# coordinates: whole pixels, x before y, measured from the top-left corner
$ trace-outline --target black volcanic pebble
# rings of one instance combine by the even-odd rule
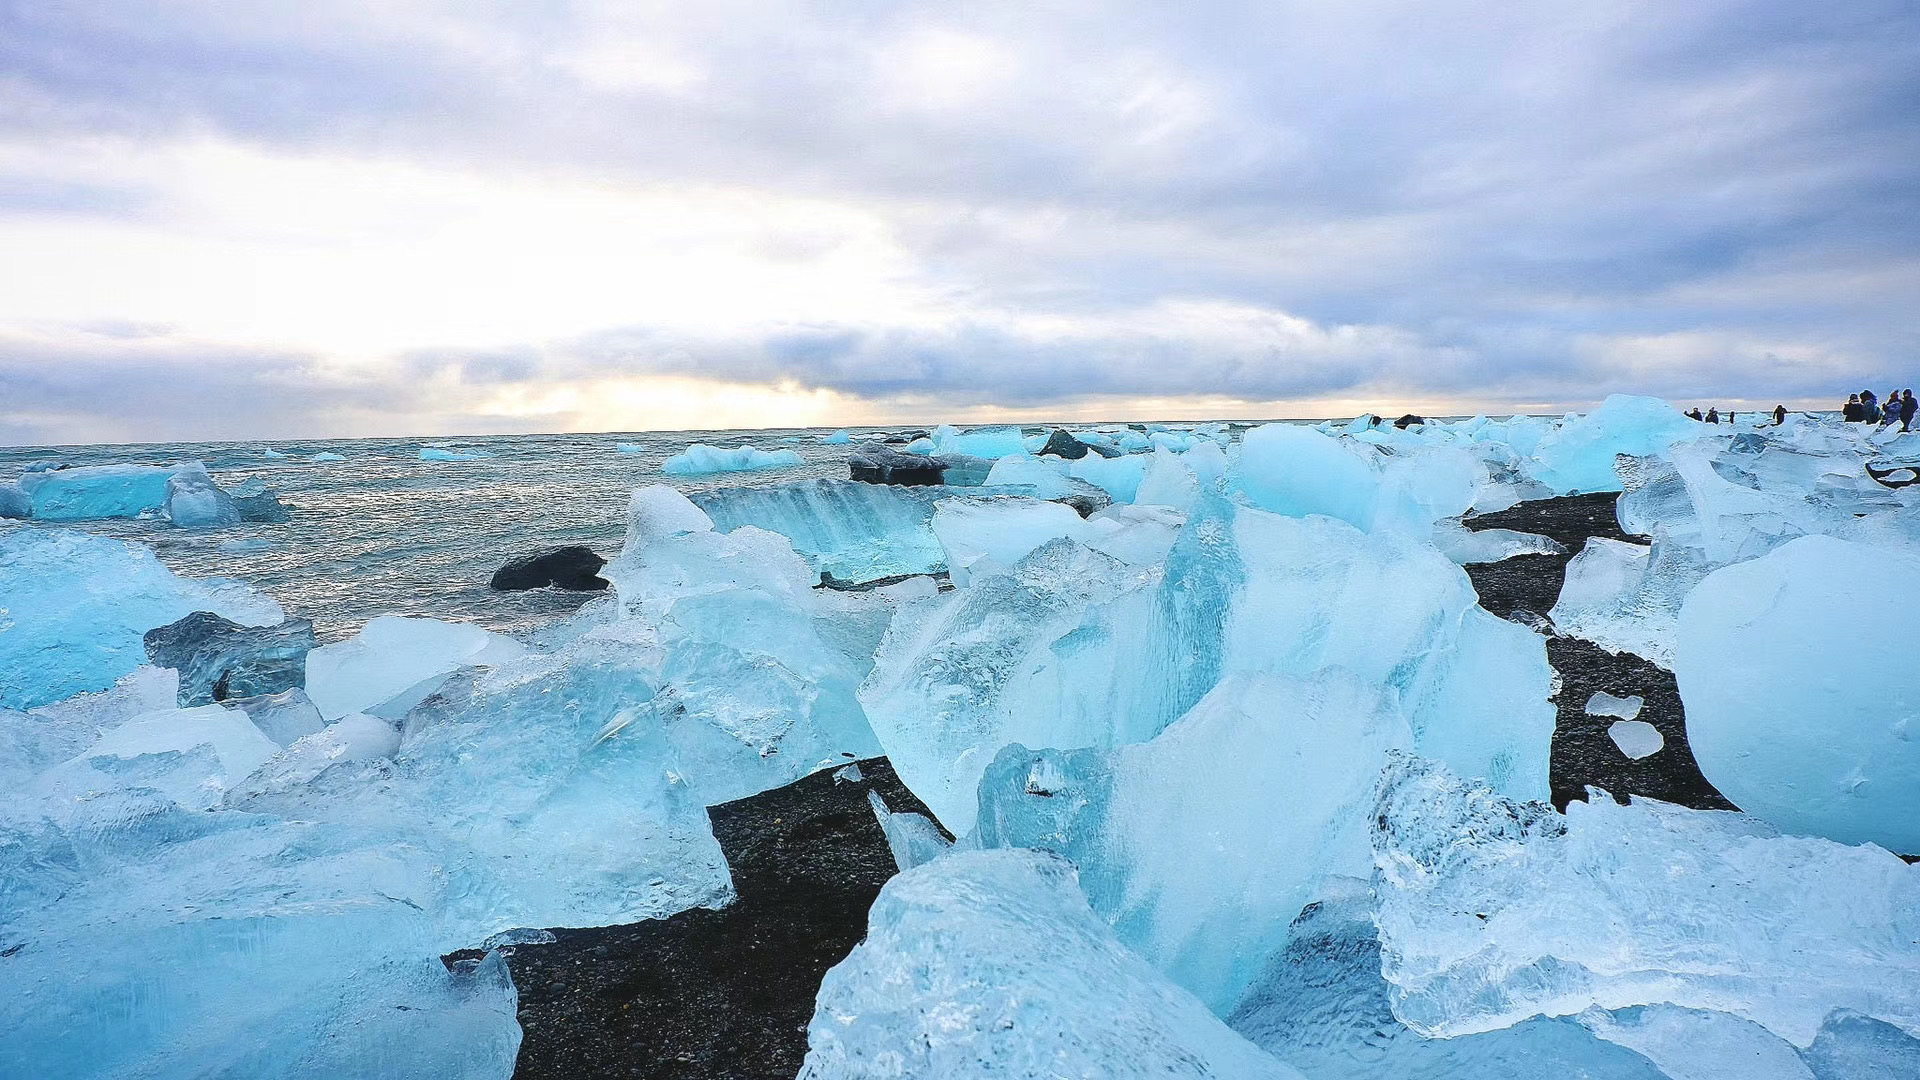
[[[839,780],[831,767],[778,789],[708,809],[714,832],[728,860],[738,899],[722,911],[698,909],[635,925],[555,930],[552,944],[515,946],[507,960],[519,993],[524,1038],[514,1074],[517,1080],[581,1080],[637,1076],[661,1080],[792,1080],[806,1052],[806,1031],[822,977],[864,937],[868,908],[897,868],[866,797],[876,790],[893,811],[927,812],[898,780],[886,758],[858,761],[861,781]]]
[[[942,485],[949,462],[943,457],[905,453],[884,445],[863,447],[849,456],[848,461],[851,479],[860,482],[914,486]]]
[[[1408,413],[1401,416],[1394,421],[1394,427],[1398,429],[1405,429],[1412,426],[1418,426],[1426,424],[1426,419],[1420,415]]]
[[[514,591],[553,587],[575,591],[600,591],[609,587],[609,583],[597,574],[607,561],[587,547],[580,545],[570,545],[546,550],[510,561],[493,574],[490,587],[499,591]]]
[[[1055,428],[1039,454],[1045,456],[1053,456],[1068,460],[1078,460],[1084,458],[1089,452],[1089,446],[1063,429]]]

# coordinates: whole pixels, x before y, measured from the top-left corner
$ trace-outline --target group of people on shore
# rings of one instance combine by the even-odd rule
[[[1910,431],[1916,415],[1916,400],[1911,389],[1898,392],[1890,391],[1883,405],[1870,389],[1851,395],[1843,410],[1843,417],[1846,422],[1859,422],[1884,426],[1898,423],[1902,432]]]
[[[1683,414],[1694,420],[1715,425],[1723,422],[1723,418],[1716,407],[1710,407],[1703,416],[1697,406]],[[1784,424],[1788,412],[1783,405],[1777,405],[1772,412],[1774,425]],[[1733,424],[1736,413],[1730,410],[1724,415],[1724,423]]]

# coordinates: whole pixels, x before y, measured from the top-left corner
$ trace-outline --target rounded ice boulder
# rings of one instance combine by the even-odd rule
[[[1920,632],[1909,605],[1888,602],[1888,584],[1920,582],[1920,552],[1806,535],[1761,558],[1716,570],[1691,591],[1681,611],[1674,669],[1686,711],[1689,742],[1705,776],[1740,808],[1788,832],[1818,835],[1847,843],[1873,842],[1898,853],[1920,854],[1920,682],[1913,675]]]

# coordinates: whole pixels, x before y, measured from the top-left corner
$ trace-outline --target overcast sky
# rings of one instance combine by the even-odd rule
[[[1837,403],[1850,390],[1920,383],[1920,6],[1908,0],[1483,2],[802,4],[273,0],[0,0],[0,443],[806,425],[1004,418],[1174,418],[1579,407],[1618,390],[1705,404]]]

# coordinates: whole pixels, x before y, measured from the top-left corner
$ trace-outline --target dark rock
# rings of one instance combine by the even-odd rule
[[[1084,519],[1113,504],[1112,498],[1101,491],[1100,493],[1077,493],[1064,496],[1054,500],[1070,507]]]
[[[304,664],[307,653],[317,645],[311,621],[293,618],[271,627],[244,627],[211,612],[195,612],[173,623],[148,631],[142,638],[150,661],[157,666],[171,668],[179,673],[178,704],[184,708],[237,698],[276,694],[304,686]]]
[[[500,591],[515,591],[553,587],[574,591],[600,591],[609,587],[609,582],[597,575],[607,561],[584,545],[570,545],[547,550],[512,560],[495,572],[490,583],[491,588]]]
[[[255,477],[246,480],[229,494],[243,521],[270,523],[284,523],[291,519],[287,509],[278,499],[277,492]]]
[[[1426,419],[1416,414],[1405,414],[1394,421],[1394,427],[1398,429],[1405,429],[1412,426],[1421,426],[1427,423]]]
[[[933,486],[942,484],[949,463],[945,458],[907,453],[884,446],[865,446],[849,455],[848,462],[852,481],[913,486]]]
[[[893,855],[866,799],[873,790],[895,811],[926,813],[882,757],[859,762],[861,781],[838,780],[833,766],[778,789],[708,809],[714,833],[729,862],[738,899],[723,910],[694,909],[664,919],[616,927],[553,930],[553,944],[513,946],[506,960],[519,994],[524,1037],[514,1074],[517,1080],[587,1080],[638,1075],[658,1080],[739,1080],[796,1076],[806,1051],[806,1031],[822,977],[864,937],[868,908],[895,870]],[[446,958],[451,966],[481,955],[470,949]]]
[[[1570,800],[1585,800],[1590,785],[1620,798],[1639,795],[1702,809],[1734,808],[1703,776],[1686,740],[1684,710],[1673,674],[1633,654],[1614,654],[1593,643],[1555,634],[1543,615],[1557,603],[1566,565],[1592,535],[1629,542],[1635,539],[1620,531],[1615,513],[1616,493],[1596,493],[1523,502],[1509,509],[1465,519],[1468,528],[1505,528],[1550,536],[1568,550],[1558,555],[1527,555],[1464,568],[1488,611],[1547,634],[1548,659],[1561,679],[1549,775],[1552,801],[1562,810]],[[1660,730],[1666,747],[1639,761],[1625,757],[1607,734],[1613,718],[1587,715],[1585,705],[1595,691],[1644,698],[1638,717]]]
[[[1078,460],[1085,457],[1089,451],[1089,445],[1079,440],[1071,434],[1061,429],[1055,428],[1039,454],[1045,456],[1054,456],[1069,460]]]

